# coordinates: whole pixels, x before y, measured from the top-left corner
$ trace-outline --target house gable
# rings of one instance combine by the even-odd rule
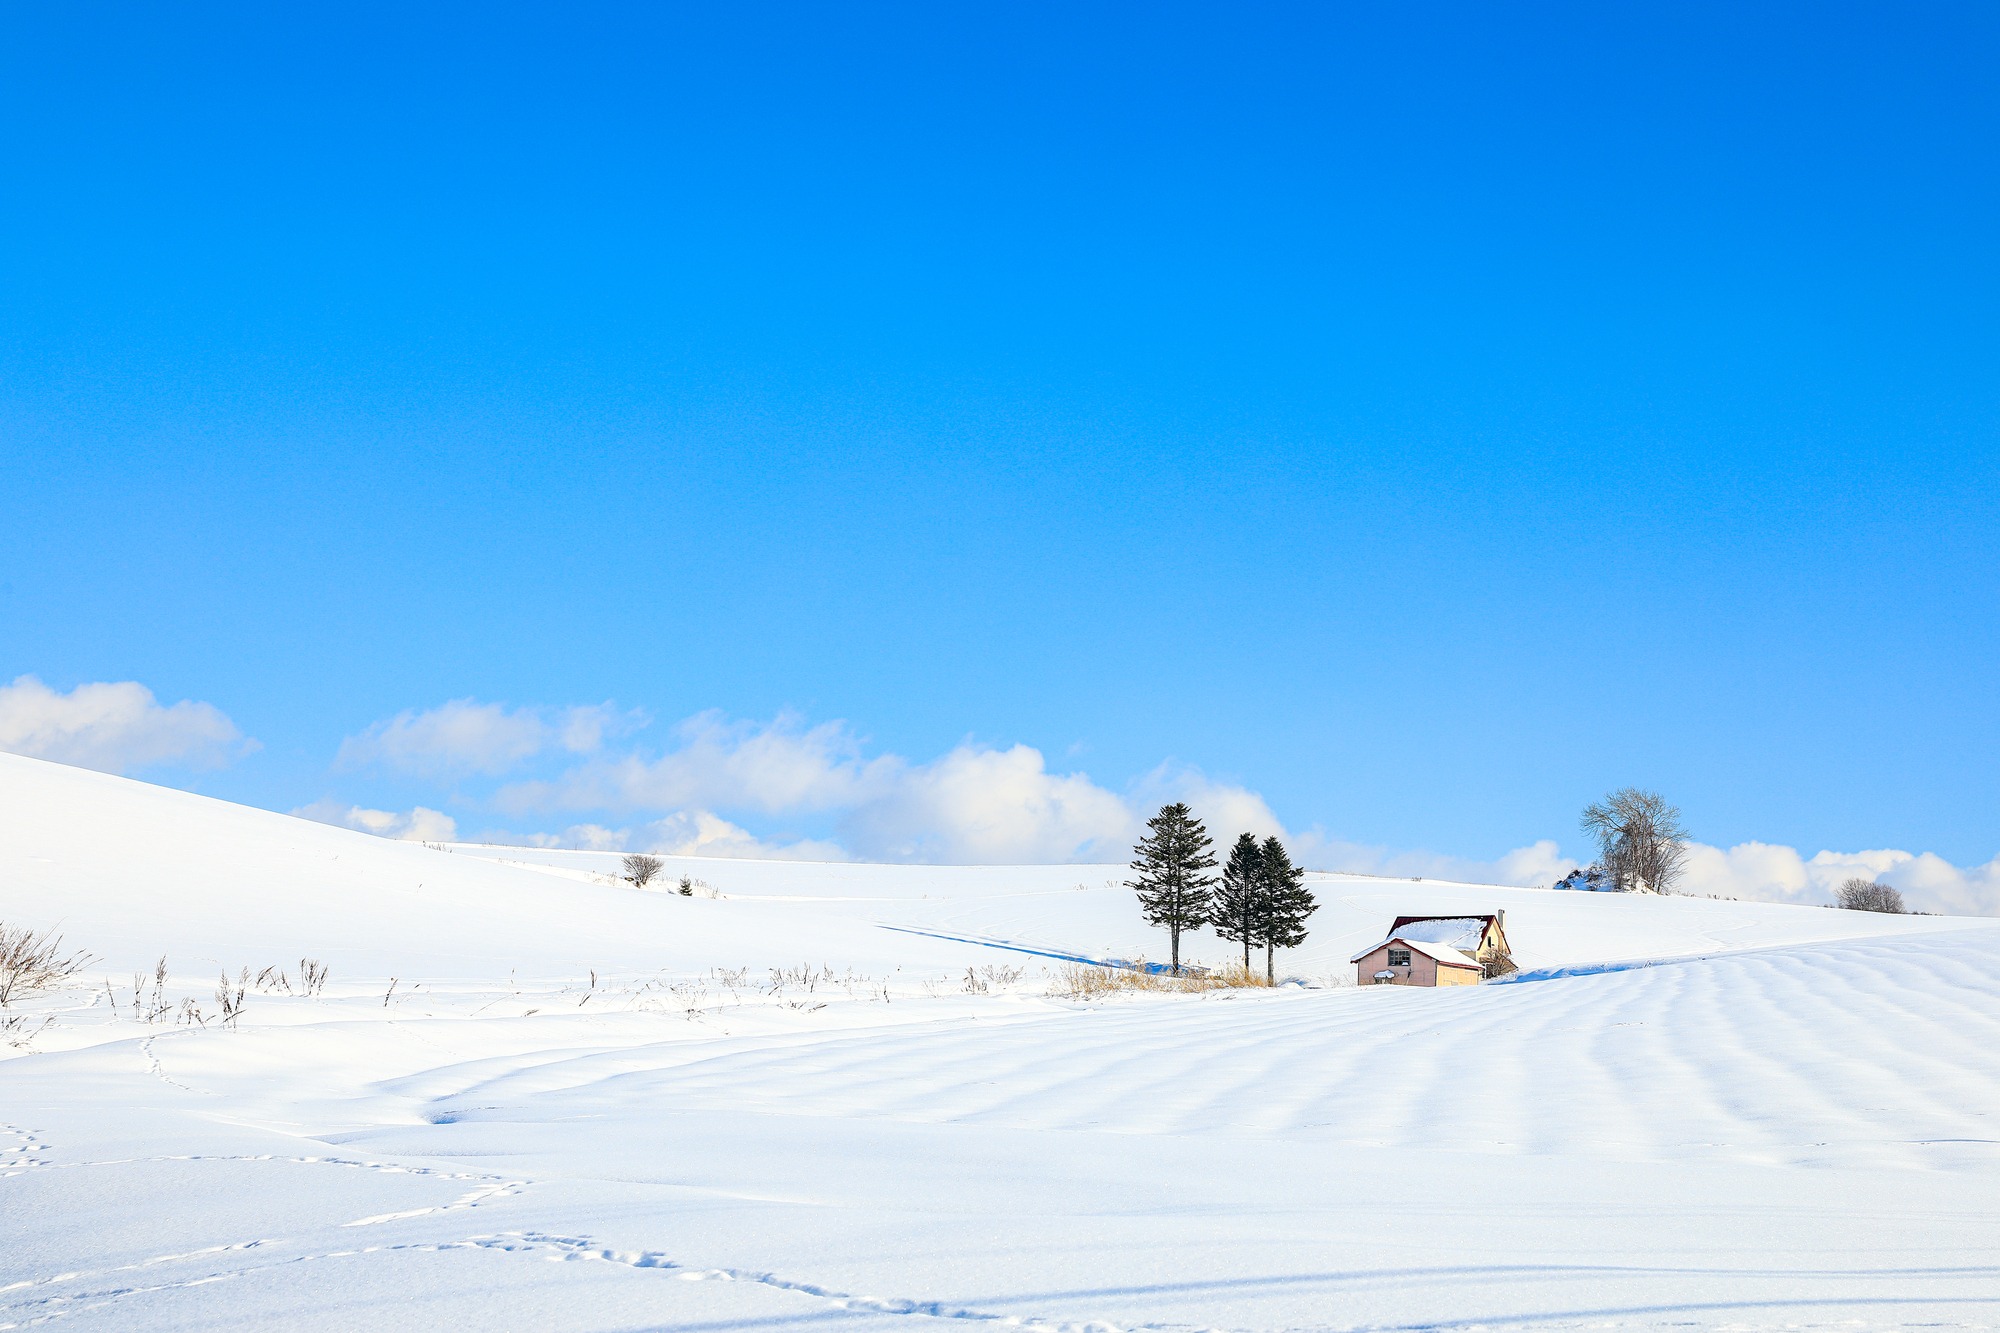
[[[1395,918],[1389,931],[1391,935],[1414,934],[1446,944],[1474,957],[1495,976],[1512,970],[1511,949],[1504,930],[1504,912],[1485,914],[1429,915],[1403,915]]]

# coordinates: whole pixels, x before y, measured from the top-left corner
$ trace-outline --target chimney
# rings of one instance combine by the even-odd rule
[[[1505,927],[1505,908],[1500,909],[1496,909],[1495,917],[1496,923],[1503,934]]]

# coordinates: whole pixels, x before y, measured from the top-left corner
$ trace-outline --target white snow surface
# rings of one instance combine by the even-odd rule
[[[1394,933],[1407,940],[1439,944],[1458,950],[1476,951],[1485,927],[1484,921],[1476,917],[1459,917],[1407,923]]]
[[[670,859],[663,880],[702,879],[719,898],[613,886],[616,855],[397,843],[73,768],[0,754],[0,922],[55,929],[100,959],[69,988],[0,1010],[24,1045],[0,1048],[0,1328],[951,1329],[1988,1328],[2000,1320],[2000,922],[1315,874],[1310,943],[1280,956],[1283,988],[1074,1001],[1050,994],[1055,957],[1164,957],[1115,866],[925,867]],[[1355,987],[1347,958],[1401,915],[1501,910],[1523,979],[1466,988]],[[276,966],[296,991],[302,956],[331,968],[323,995],[252,989],[238,1026],[216,1020],[215,974]],[[202,1005],[206,1027],[140,1019],[131,977],[166,955],[166,1001]],[[1231,947],[1203,933],[1183,953],[1219,963]]]
[[[1475,958],[1447,945],[1433,943],[1422,939],[1406,939],[1399,932],[1359,953],[1352,961],[1357,963],[1386,944],[1401,943],[1439,962],[1466,968],[1480,968],[1481,964]],[[1374,976],[1381,977],[1384,972],[1375,972]]]

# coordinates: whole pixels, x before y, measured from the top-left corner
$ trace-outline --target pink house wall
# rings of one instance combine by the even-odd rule
[[[1480,970],[1439,965],[1437,961],[1417,950],[1411,949],[1411,966],[1390,968],[1387,961],[1388,944],[1361,959],[1357,966],[1357,982],[1361,985],[1375,984],[1374,977],[1377,972],[1387,970],[1397,973],[1395,984],[1427,987],[1477,984],[1481,977]]]

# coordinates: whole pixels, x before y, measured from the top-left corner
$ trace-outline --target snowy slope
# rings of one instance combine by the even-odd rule
[[[1396,911],[1505,910],[1523,962],[1543,968],[1662,958],[1658,965],[1449,991],[1341,987],[1063,1002],[1032,974],[972,994],[946,980],[1038,947],[1159,953],[1106,867],[924,868],[712,862],[686,867],[727,896],[693,900],[598,885],[581,855],[403,846],[89,773],[0,757],[0,921],[61,925],[118,971],[166,952],[188,961],[176,996],[202,1001],[209,967],[320,955],[336,966],[325,996],[254,994],[240,1029],[139,1022],[128,991],[79,988],[28,1006],[58,1024],[0,1063],[0,1325],[128,1329],[429,1327],[775,1329],[1887,1328],[2000,1326],[2000,928],[1990,922],[1327,877],[1304,973],[1373,939]]]
[[[575,976],[590,970],[625,972],[763,963],[766,956],[796,962],[826,958],[882,972],[913,961],[947,970],[985,952],[942,942],[919,948],[860,922],[677,898],[553,876],[332,827],[75,768],[0,753],[0,920],[61,929],[70,943],[104,958],[107,972],[125,976],[165,955],[175,966],[208,972],[319,958],[342,977],[452,979]]]
[[[163,956],[188,971],[261,966],[316,956],[344,977],[468,980],[519,975],[540,978],[810,964],[877,974],[922,968],[943,973],[994,961],[1040,966],[1045,960],[992,945],[1102,958],[1163,957],[1165,938],[1143,922],[1121,866],[932,867],[668,858],[667,882],[690,875],[725,894],[718,900],[616,886],[617,855],[462,846],[446,853],[65,766],[0,753],[0,920],[62,928],[70,942],[104,958],[107,971],[126,976]],[[1307,946],[1284,955],[1288,975],[1351,979],[1348,956],[1378,939],[1395,914],[1505,911],[1518,962],[1527,969],[1943,929],[1948,918],[1892,917],[1784,905],[1602,895],[1314,874],[1310,885],[1321,901]],[[1187,956],[1220,961],[1232,947],[1205,931],[1183,944]]]
[[[1395,916],[1503,912],[1519,966],[1532,969],[1691,955],[1954,928],[1951,918],[1885,916],[1782,904],[1596,894],[1314,872],[1307,882],[1319,902],[1306,946],[1283,954],[1285,972],[1302,977],[1352,979],[1351,955],[1380,940]],[[1094,957],[1163,957],[1166,940],[1142,920],[1123,865],[968,867],[847,864],[665,857],[664,882],[690,877],[742,901],[786,901],[828,918],[878,922]],[[517,867],[536,867],[582,877],[616,877],[619,854],[459,845],[457,852]],[[1214,961],[1226,958],[1237,948],[1203,930],[1183,942],[1183,956]]]

